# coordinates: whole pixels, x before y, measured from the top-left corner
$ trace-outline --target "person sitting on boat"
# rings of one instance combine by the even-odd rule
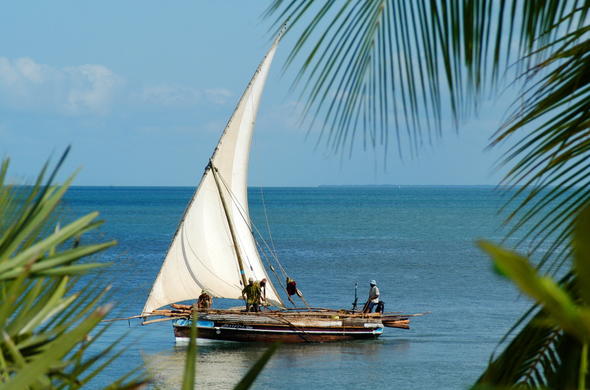
[[[267,280],[268,279],[264,278],[259,282],[255,282],[258,283],[261,291],[261,303],[264,305],[266,305],[266,286]]]
[[[291,299],[292,294],[293,295],[299,295],[299,290],[297,289],[297,285],[295,280],[288,277],[286,279],[286,289],[288,296],[287,296],[290,302],[294,304],[296,303]]]
[[[200,309],[209,309],[212,305],[212,298],[205,289],[204,289],[198,298],[197,303],[197,308]]]
[[[258,312],[260,303],[261,295],[260,283],[254,283],[254,280],[251,276],[248,281],[248,285],[242,290],[242,296],[245,296],[246,306],[246,312],[254,311],[252,312]]]
[[[380,293],[375,280],[372,280],[368,283],[370,283],[370,287],[368,300],[364,306],[363,313],[371,313],[374,307],[379,304],[379,299]]]

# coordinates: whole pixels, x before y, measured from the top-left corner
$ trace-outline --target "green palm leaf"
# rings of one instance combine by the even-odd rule
[[[94,336],[99,337],[107,330],[98,324],[110,308],[103,303],[108,290],[94,282],[85,280],[82,287],[75,286],[83,274],[105,265],[81,260],[113,246],[114,242],[86,245],[78,243],[81,237],[100,226],[97,213],[88,214],[58,228],[54,227],[59,218],[59,204],[73,178],[68,179],[64,185],[53,185],[52,181],[66,156],[67,150],[46,180],[47,163],[33,186],[9,186],[4,184],[7,176],[8,159],[2,163],[0,170],[0,299],[0,389],[79,388],[88,382],[122,353],[116,342],[89,355],[88,348],[94,341],[88,341],[88,334],[98,328]],[[146,383],[142,373],[132,372],[112,384],[112,388],[131,388]]]
[[[250,388],[256,379],[270,359],[276,351],[279,345],[280,344],[275,343],[269,347],[258,360],[250,369],[238,384],[234,388],[234,390],[245,390]]]
[[[590,198],[590,165],[587,158],[590,147],[590,131],[586,113],[590,108],[590,44],[586,41],[580,41],[580,34],[585,34],[589,28],[585,27],[567,35],[558,43],[548,45],[542,50],[548,53],[549,58],[527,72],[531,79],[540,78],[533,87],[522,94],[523,104],[517,108],[505,127],[498,132],[494,142],[499,143],[512,136],[520,136],[524,129],[531,129],[508,151],[504,163],[513,165],[503,183],[512,186],[523,185],[510,204],[515,206],[508,218],[514,222],[512,232],[519,230],[528,224],[527,233],[520,241],[531,240],[533,250],[549,245],[553,249],[563,247],[572,231],[573,218]],[[550,250],[542,260],[542,265],[552,256],[554,251]],[[519,197],[525,192],[524,198]]]
[[[411,2],[389,0],[349,1],[314,1],[274,0],[265,15],[274,18],[274,27],[289,21],[286,34],[299,34],[287,61],[287,66],[300,66],[296,81],[305,99],[305,118],[321,120],[321,137],[335,151],[342,151],[361,138],[364,147],[389,146],[392,130],[400,155],[409,148],[411,153],[441,131],[441,117],[449,108],[456,121],[476,109],[482,92],[494,89],[500,79],[516,74],[517,81],[526,83],[523,94],[515,103],[514,112],[492,141],[494,145],[511,138],[518,139],[502,161],[511,168],[502,184],[517,188],[507,220],[511,223],[511,233],[525,229],[520,245],[527,243],[533,252],[549,246],[541,266],[557,251],[551,266],[556,270],[568,254],[559,251],[571,230],[572,218],[589,197],[590,167],[587,158],[589,145],[588,122],[584,115],[588,109],[588,51],[586,17],[590,5],[583,1],[488,1],[484,0]]]
[[[387,146],[393,130],[400,155],[408,145],[411,152],[434,134],[440,134],[442,114],[449,109],[457,122],[477,108],[479,99],[486,90],[494,91],[500,80],[507,79],[523,88],[506,123],[496,132],[491,145],[513,142],[502,162],[510,169],[502,183],[514,189],[514,196],[507,202],[509,234],[521,233],[516,247],[527,245],[529,253],[542,253],[538,266],[557,273],[579,247],[567,245],[574,231],[575,218],[590,199],[590,122],[587,118],[590,107],[590,64],[587,16],[590,4],[581,0],[513,1],[490,1],[484,0],[409,2],[381,0],[358,2],[274,0],[266,14],[275,18],[275,27],[289,19],[288,34],[300,30],[286,66],[301,66],[296,80],[306,101],[305,116],[321,123],[323,138],[333,150],[340,151],[362,138],[363,146]],[[524,326],[500,358],[492,363],[482,378],[497,377],[496,385],[509,387],[521,382],[532,387],[566,388],[581,383],[569,370],[585,362],[584,347],[568,333],[537,328],[536,322],[547,317],[533,309],[526,313],[512,330]],[[402,132],[407,132],[407,146],[402,141]],[[587,269],[578,266],[582,278]],[[576,290],[568,284],[568,293]]]
[[[562,357],[578,353],[581,349],[580,343],[575,339],[554,328],[539,326],[541,322],[547,319],[547,314],[540,312],[518,334],[498,357],[492,361],[486,370],[478,380],[475,388],[507,388],[516,384],[526,385],[533,388],[545,387],[550,381],[559,386],[549,386],[556,389],[562,388],[566,389],[575,388],[577,379],[576,375],[564,376],[563,372],[571,364],[562,363]]]
[[[302,63],[295,79],[306,99],[305,116],[322,119],[322,127],[329,134],[322,133],[329,145],[337,151],[352,143],[361,131],[364,146],[387,145],[390,129],[395,129],[399,151],[403,151],[399,132],[407,132],[409,147],[414,148],[431,138],[433,130],[441,131],[441,114],[447,107],[458,120],[477,106],[477,99],[485,86],[494,86],[500,74],[505,72],[514,54],[514,41],[519,45],[515,56],[527,58],[519,63],[519,69],[526,69],[527,64],[540,61],[547,53],[539,50],[564,30],[575,30],[584,19],[584,13],[575,11],[583,2],[543,1],[531,6],[531,2],[451,1],[408,2],[390,0],[348,1],[274,0],[265,13],[267,17],[273,17],[276,29],[288,22],[286,34],[293,33],[299,27],[298,37],[287,60],[287,67]]]
[[[590,272],[590,246],[587,241],[590,234],[590,205],[587,205],[576,219],[571,240],[574,256],[574,271],[557,284],[547,277],[541,276],[527,259],[513,252],[486,242],[479,243],[490,256],[501,273],[510,279],[526,294],[533,298],[539,306],[539,310],[508,345],[502,353],[491,362],[476,384],[476,388],[491,388],[524,385],[534,388],[569,389],[576,388],[585,389],[588,375],[588,342],[590,338],[590,286],[588,279]]]

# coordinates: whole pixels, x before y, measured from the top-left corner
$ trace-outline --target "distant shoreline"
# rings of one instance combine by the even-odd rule
[[[351,185],[327,185],[305,186],[248,186],[249,189],[268,188],[273,188],[277,189],[282,188],[286,189],[295,188],[305,188],[328,189],[349,188],[365,189],[373,188],[377,189],[416,188],[503,188],[503,186],[484,184],[404,184],[400,185],[390,184],[375,185],[365,184]],[[185,185],[175,186],[143,185],[132,186],[114,185],[74,185],[69,188],[78,189],[102,189],[106,188],[137,189],[143,189],[147,188],[162,189],[187,188],[194,188],[198,185],[190,186]]]
[[[445,187],[497,187],[496,185],[486,184],[398,184],[377,184],[373,185],[369,184],[360,184],[356,185],[319,185],[315,187],[320,188],[333,188],[331,187],[340,188],[398,188],[405,187],[403,188],[416,187],[436,187],[438,188]]]

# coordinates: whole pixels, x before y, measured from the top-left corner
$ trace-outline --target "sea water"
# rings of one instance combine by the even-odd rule
[[[249,188],[250,211],[253,221],[311,304],[316,307],[351,308],[357,282],[360,306],[366,299],[370,279],[376,279],[387,311],[429,314],[412,319],[410,330],[387,328],[378,340],[281,346],[255,382],[254,388],[312,389],[356,388],[399,389],[466,389],[482,374],[499,340],[529,304],[510,283],[494,274],[488,258],[476,245],[476,240],[483,238],[498,242],[504,237],[498,210],[507,199],[503,194],[491,187],[390,187]],[[114,263],[98,276],[100,284],[113,286],[112,300],[117,304],[110,316],[129,316],[140,313],[178,223],[195,189],[164,187],[73,187],[65,198],[65,211],[71,218],[97,209],[106,222],[91,240],[117,240],[119,244],[97,258]],[[135,367],[143,366],[152,378],[153,388],[170,389],[180,388],[186,348],[175,344],[170,321],[141,327],[139,320],[115,322],[95,344],[95,351],[123,336],[126,350],[118,360],[94,380],[91,387],[102,387]],[[211,343],[199,346],[197,362],[197,387],[210,389],[225,389],[233,387],[267,348],[265,344]]]

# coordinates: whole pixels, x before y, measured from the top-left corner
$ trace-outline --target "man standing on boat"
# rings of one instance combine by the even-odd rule
[[[242,296],[245,296],[246,306],[246,312],[254,311],[252,312],[258,312],[260,303],[261,295],[260,283],[254,283],[254,280],[251,276],[248,281],[248,285],[242,290]]]
[[[264,278],[259,282],[255,282],[255,284],[258,284],[260,288],[261,300],[261,304],[265,306],[267,305],[266,298],[266,286],[267,280],[268,279]]]
[[[374,307],[379,304],[379,299],[380,293],[375,280],[372,280],[368,283],[370,283],[369,297],[364,307],[363,312],[364,313],[371,313]]]

